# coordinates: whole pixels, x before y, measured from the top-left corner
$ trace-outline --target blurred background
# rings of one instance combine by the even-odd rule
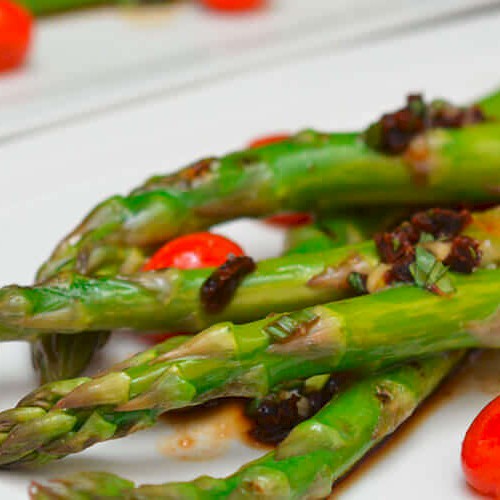
[[[254,72],[266,67],[306,58],[321,51],[333,52],[369,43],[377,39],[397,38],[401,34],[484,14],[497,9],[499,2],[490,0],[305,0],[0,0],[0,141],[38,129],[143,100],[180,92],[216,79],[223,79],[242,72]]]

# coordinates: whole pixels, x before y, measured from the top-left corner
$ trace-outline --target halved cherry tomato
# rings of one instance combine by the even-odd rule
[[[255,139],[255,140],[251,141],[248,147],[252,149],[261,147],[267,145],[281,142],[289,138],[291,136],[288,134],[273,134],[275,135],[270,135]]]
[[[222,265],[231,254],[235,256],[243,256],[244,252],[241,247],[229,239],[219,235],[205,232],[191,234],[177,238],[167,243],[153,255],[143,268],[144,271],[161,269],[171,267],[182,269],[191,269],[216,266]]]
[[[467,432],[463,442],[461,455],[462,467],[468,483],[480,493],[496,498],[500,498],[500,397],[497,397],[483,409],[475,419]]]
[[[266,0],[201,0],[204,5],[209,8],[218,10],[235,12],[242,11],[252,10],[257,9],[263,6],[266,2]]]
[[[0,0],[0,72],[10,70],[22,64],[26,57],[30,43],[32,31],[32,18],[28,11],[20,5],[9,0]]]
[[[219,266],[226,262],[230,255],[239,256],[245,255],[241,247],[232,241],[225,237],[207,232],[201,233],[195,233],[177,238],[167,243],[153,255],[149,261],[143,266],[144,271],[164,269],[170,267],[182,269],[194,269],[198,268]],[[173,336],[183,334],[182,333],[169,333],[147,334],[140,337],[147,341],[155,344],[163,341]]]
[[[280,227],[295,227],[310,224],[312,223],[314,219],[312,215],[308,213],[296,212],[292,212],[290,213],[286,213],[274,215],[266,218],[264,222],[268,224]]]

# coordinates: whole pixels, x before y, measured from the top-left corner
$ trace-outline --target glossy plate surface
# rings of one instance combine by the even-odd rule
[[[40,19],[37,24],[34,49],[27,66],[0,79],[0,139],[32,129],[148,98],[182,92],[187,87],[246,70],[253,71],[264,65],[325,46],[335,49],[365,37],[396,29],[407,29],[422,22],[441,21],[446,17],[493,5],[496,0],[422,0],[418,2],[395,0],[272,0],[268,9],[243,15],[227,15],[203,9],[196,1],[178,1],[173,4],[140,9],[128,7],[92,9]]]

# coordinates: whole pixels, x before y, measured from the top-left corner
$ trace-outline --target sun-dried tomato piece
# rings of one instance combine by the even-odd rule
[[[389,233],[379,233],[374,236],[374,240],[380,257],[383,263],[392,264],[410,255],[414,255],[414,250],[413,245],[405,232],[399,232],[397,231]]]
[[[448,103],[439,101],[431,104],[430,107],[430,116],[431,126],[434,128],[461,128],[461,127],[478,123],[485,121],[485,116],[481,109],[476,105],[465,108],[456,107]]]
[[[212,273],[203,284],[200,291],[200,298],[206,312],[213,314],[221,312],[230,302],[243,278],[252,272],[256,269],[256,265],[252,258],[247,256],[239,256],[237,257],[231,257],[221,266]]]
[[[383,115],[380,122],[381,126],[381,146],[383,150],[391,154],[399,154],[405,151],[414,136],[424,131],[426,127],[425,120],[425,105],[421,95],[410,95],[407,99],[407,106],[393,113]]]
[[[430,234],[436,238],[451,238],[461,233],[468,224],[472,221],[472,217],[469,211],[465,210],[458,211],[446,209],[437,208],[426,211],[419,212],[411,218],[411,223],[417,230]]]
[[[450,253],[443,263],[456,272],[467,274],[472,273],[474,269],[478,267],[480,263],[482,254],[480,249],[480,245],[478,241],[467,236],[458,236],[453,239]]]
[[[401,154],[406,151],[413,139],[427,130],[435,128],[457,128],[485,121],[485,117],[478,105],[465,108],[456,107],[444,101],[435,101],[427,105],[420,94],[408,95],[406,106],[394,112],[385,114],[375,123],[370,126],[366,132],[365,137],[366,143],[375,150],[391,155]]]
[[[247,409],[247,415],[254,421],[254,427],[250,431],[250,435],[259,442],[270,444],[279,444],[296,425],[314,415],[337,394],[351,384],[355,379],[351,373],[337,373],[330,377],[321,389],[311,391],[307,391],[304,386],[293,389],[281,391],[269,394],[261,400],[256,408]]]
[[[393,264],[386,274],[385,277],[387,284],[397,282],[410,283],[414,281],[413,275],[410,270],[410,266],[415,260],[415,251],[412,246],[412,252],[408,252],[408,253]]]

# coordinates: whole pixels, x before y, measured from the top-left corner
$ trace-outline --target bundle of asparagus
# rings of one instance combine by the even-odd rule
[[[500,129],[495,117],[500,116],[500,97],[495,93],[475,106],[460,109],[438,100],[427,107],[421,99],[412,99],[404,110],[387,115],[363,132],[326,134],[308,130],[280,143],[199,161],[175,174],[154,177],[127,196],[115,196],[101,203],[57,247],[50,258],[40,269],[37,278],[39,282],[60,278],[62,272],[100,277],[131,273],[140,269],[146,256],[160,244],[179,235],[206,228],[220,222],[246,216],[260,217],[282,210],[306,210],[321,214],[336,210],[363,206],[493,201],[499,199],[497,187],[500,183]],[[70,340],[57,334],[43,335],[33,342],[33,360],[43,382],[78,375],[87,365],[96,349],[107,339],[104,330],[93,334],[76,335]],[[243,315],[243,321],[251,318]]]
[[[419,97],[410,97],[406,108],[385,116],[361,134],[323,134],[307,131],[281,143],[197,163],[171,176],[154,178],[127,197],[115,197],[102,203],[61,243],[39,273],[39,283],[32,287],[10,286],[0,290],[0,338],[34,340],[35,358],[46,379],[68,373],[68,353],[81,352],[79,370],[109,330],[119,328],[203,331],[192,337],[176,336],[93,377],[52,381],[23,398],[15,408],[0,413],[0,465],[7,467],[47,463],[106,440],[123,437],[154,424],[161,412],[195,405],[223,397],[240,396],[264,401],[281,383],[348,370],[357,373],[357,381],[337,391],[319,413],[305,415],[276,450],[225,479],[199,478],[193,482],[136,488],[131,482],[103,473],[82,474],[48,485],[35,485],[31,494],[37,498],[325,498],[333,482],[345,473],[364,453],[401,424],[462,358],[464,348],[500,346],[497,332],[500,285],[500,208],[471,214],[464,210],[433,209],[418,213],[391,231],[379,233],[400,209],[384,208],[387,217],[344,216],[294,232],[288,256],[261,262],[238,285],[226,306],[214,313],[199,290],[231,269],[140,271],[146,259],[164,240],[239,216],[260,216],[281,210],[312,210],[319,216],[335,209],[361,206],[496,201],[500,176],[500,143],[495,118],[500,115],[499,93],[470,108],[457,108],[439,101],[426,106]]]

